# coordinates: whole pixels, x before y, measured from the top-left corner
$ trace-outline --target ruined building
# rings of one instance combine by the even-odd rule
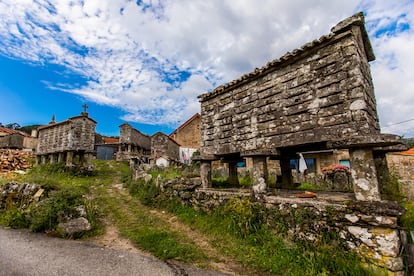
[[[38,128],[38,143],[36,155],[37,159],[37,163],[45,164],[48,163],[52,164],[58,162],[65,162],[66,166],[72,166],[77,165],[82,166],[86,165],[88,166],[92,165],[92,161],[94,154],[94,150],[95,130],[97,122],[89,117],[85,107],[85,111],[79,116],[72,117],[65,121],[57,123],[53,119],[49,124]]]
[[[211,187],[211,161],[218,160],[228,163],[230,179],[237,179],[237,171],[236,164],[245,157],[253,158],[253,172],[254,184],[267,184],[267,158],[279,160],[281,169],[281,179],[280,188],[293,188],[290,160],[297,158],[298,153],[310,151],[322,151],[336,149],[349,149],[354,194],[358,200],[380,200],[376,164],[385,164],[385,154],[391,147],[400,143],[400,136],[381,134],[378,119],[369,63],[375,58],[364,24],[363,14],[359,13],[339,23],[331,29],[331,33],[304,45],[300,48],[288,53],[258,69],[224,85],[218,87],[211,92],[200,95],[202,124],[201,167],[203,187]]]

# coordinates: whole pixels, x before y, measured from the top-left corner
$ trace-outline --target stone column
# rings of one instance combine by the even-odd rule
[[[211,172],[211,161],[209,160],[201,160],[200,170],[200,174],[203,188],[210,188],[212,187]]]
[[[282,156],[280,160],[280,164],[282,177],[282,188],[294,188],[293,182],[292,171],[290,165],[290,158],[285,158],[287,157]]]
[[[93,163],[92,165],[93,155],[92,153],[87,153],[86,156],[86,162],[88,167],[92,167]]]
[[[62,163],[64,160],[64,153],[60,152],[58,154],[58,163]]]
[[[381,200],[379,191],[377,175],[372,150],[364,148],[362,149],[349,149],[350,158],[351,172],[353,180],[353,187],[356,199],[363,201],[379,201]]]
[[[41,158],[41,164],[44,165],[46,164],[46,159],[47,161],[46,155],[42,155]]]
[[[73,166],[73,157],[74,153],[70,151],[71,152],[67,152],[66,159],[66,166]]]
[[[54,164],[55,162],[55,154],[50,154],[50,158],[49,162],[50,164]]]
[[[228,163],[229,171],[229,175],[228,180],[229,184],[234,185],[239,185],[238,175],[237,168],[237,162],[235,161],[229,161]]]
[[[260,187],[259,191],[264,192],[267,190],[268,174],[266,158],[265,156],[254,156],[253,159],[253,186],[260,186]]]

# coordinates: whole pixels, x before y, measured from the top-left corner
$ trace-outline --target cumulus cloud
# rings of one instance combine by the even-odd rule
[[[414,5],[413,1],[398,1],[397,3],[388,1],[367,1],[364,8],[367,10],[367,25],[375,53],[377,59],[371,65],[377,100],[378,111],[383,132],[392,133],[397,133],[409,137],[414,137],[414,116],[411,111],[413,106],[414,98],[414,76],[413,71],[414,58],[412,54],[414,47]]]
[[[383,126],[409,117],[409,104],[414,94],[410,92],[414,81],[408,69],[413,62],[409,52],[413,47],[412,26],[414,5],[408,1],[397,4],[386,1],[345,1],[299,0],[281,1],[265,0],[261,1],[245,0],[236,1],[226,0],[138,1],[82,0],[2,0],[0,4],[0,54],[15,59],[21,59],[34,64],[58,64],[72,73],[81,76],[84,82],[79,84],[44,82],[51,88],[76,94],[96,103],[113,106],[122,109],[125,113],[122,119],[141,123],[173,125],[184,121],[200,109],[197,96],[252,70],[328,32],[333,25],[356,12],[363,10],[367,13],[367,23],[377,59],[372,65],[381,122]],[[401,133],[405,126],[401,124],[385,129]]]

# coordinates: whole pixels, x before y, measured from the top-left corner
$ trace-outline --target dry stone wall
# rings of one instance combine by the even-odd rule
[[[364,20],[361,13],[333,27],[331,34],[309,43],[298,49],[237,80],[217,88],[211,93],[200,95],[202,118],[202,152],[208,154],[225,154],[262,149],[269,149],[342,139],[347,137],[376,135],[380,133],[372,81],[368,62],[374,59],[370,44],[363,24]]]
[[[324,232],[338,233],[338,238],[347,246],[349,250],[353,250],[363,257],[367,262],[379,267],[384,268],[389,271],[391,275],[403,275],[408,265],[412,264],[412,254],[406,250],[413,247],[404,238],[408,233],[397,224],[405,209],[396,203],[387,201],[375,202],[366,202],[356,201],[351,194],[341,194],[325,192],[316,193],[314,198],[299,198],[298,191],[284,194],[267,193],[259,196],[255,195],[249,190],[236,189],[232,190],[200,189],[201,183],[201,178],[186,179],[182,178],[163,181],[157,178],[156,183],[167,197],[173,198],[178,197],[184,205],[191,206],[198,210],[210,212],[221,206],[225,206],[231,198],[250,198],[254,204],[261,204],[267,208],[267,222],[269,226],[278,229],[287,229],[282,234],[288,235],[291,239],[312,242],[320,241]]]

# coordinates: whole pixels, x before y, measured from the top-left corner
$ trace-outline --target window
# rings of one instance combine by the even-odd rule
[[[306,161],[307,168],[306,172],[309,173],[316,173],[316,159],[314,158],[305,158],[305,163]],[[290,165],[291,169],[298,170],[299,168],[299,159],[291,159],[290,161]]]
[[[350,160],[342,159],[344,160],[340,160],[339,163],[341,165],[348,166],[346,167],[350,168]]]

